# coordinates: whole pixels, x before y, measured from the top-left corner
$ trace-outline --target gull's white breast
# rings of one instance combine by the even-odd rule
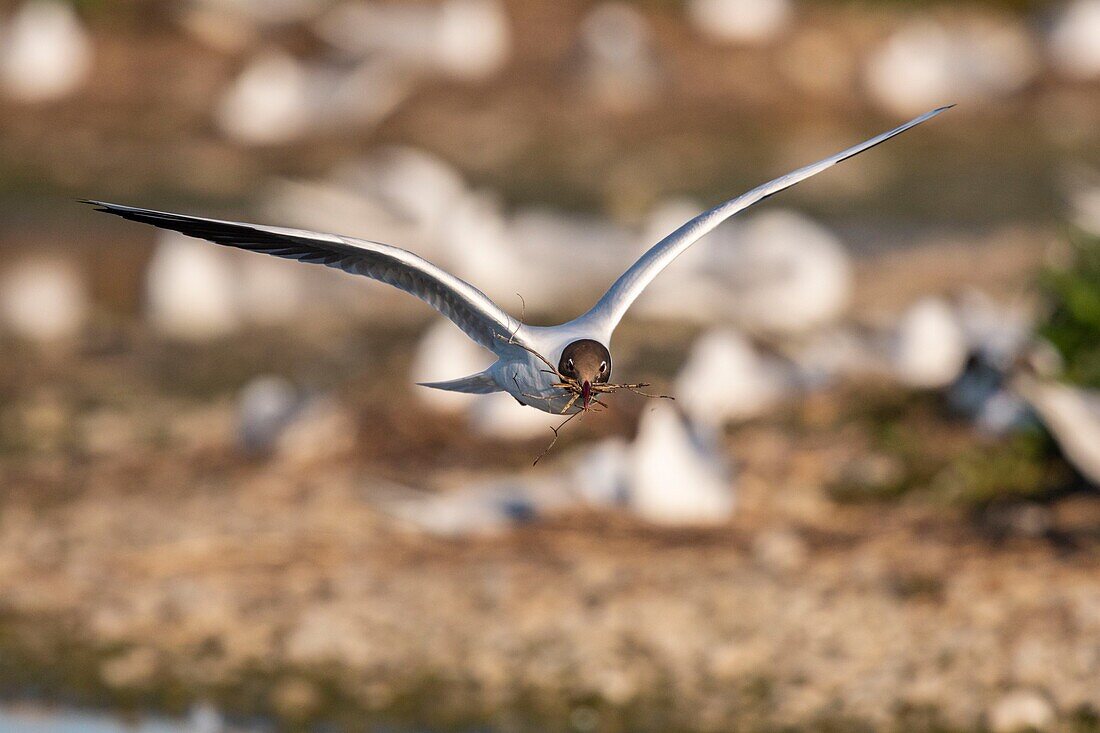
[[[567,390],[552,386],[559,380],[547,365],[533,355],[528,354],[514,359],[502,359],[491,367],[490,372],[499,386],[525,405],[547,412],[558,414],[568,414],[579,410],[579,401],[566,413],[562,412],[572,395]]]

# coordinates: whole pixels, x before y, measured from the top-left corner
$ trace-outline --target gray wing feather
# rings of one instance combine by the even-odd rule
[[[629,307],[651,281],[682,252],[731,216],[846,159],[863,152],[939,114],[954,105],[949,105],[928,112],[896,128],[822,160],[775,179],[699,215],[682,226],[650,249],[618,279],[592,309],[576,320],[608,338]]]
[[[476,394],[485,394],[502,391],[493,378],[484,371],[476,374],[461,378],[440,382],[430,382],[418,383],[419,386],[448,391]]]
[[[95,201],[85,201],[103,212],[237,248],[336,268],[386,283],[417,297],[448,318],[478,344],[498,354],[507,349],[509,340],[521,341],[523,324],[506,313],[478,289],[407,250],[380,243],[337,235],[196,217]]]

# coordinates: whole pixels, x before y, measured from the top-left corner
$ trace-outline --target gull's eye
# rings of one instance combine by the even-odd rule
[[[567,360],[567,365],[570,370],[574,370],[574,362],[572,358],[571,358]]]
[[[607,365],[606,361],[602,361],[599,367],[599,371],[600,375],[605,373],[607,369]]]

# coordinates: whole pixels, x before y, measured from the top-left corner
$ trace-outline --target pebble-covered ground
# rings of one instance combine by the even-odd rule
[[[740,464],[738,511],[729,523],[706,529],[659,529],[617,512],[581,510],[488,536],[441,540],[405,528],[378,508],[394,492],[445,490],[458,477],[480,476],[481,460],[518,470],[541,448],[541,440],[508,445],[465,436],[460,422],[429,415],[409,396],[404,373],[412,341],[392,331],[360,325],[318,346],[305,337],[273,358],[286,336],[259,333],[228,343],[185,347],[108,327],[64,360],[30,350],[4,362],[0,516],[0,684],[7,695],[172,711],[207,698],[231,713],[275,715],[282,721],[385,719],[561,728],[631,730],[892,726],[906,730],[1041,727],[1088,729],[1100,708],[1100,504],[1059,461],[1039,467],[1055,490],[989,504],[973,471],[988,467],[993,482],[1018,469],[1012,448],[984,443],[937,398],[870,384],[837,387],[726,434],[726,447]],[[338,406],[312,427],[322,438],[291,442],[270,458],[248,458],[236,447],[232,390],[253,371],[272,368],[325,364],[336,371]],[[617,398],[616,409],[563,439],[550,464],[594,436],[629,432],[640,404]],[[637,327],[622,344],[630,352],[653,330]],[[902,271],[918,279],[924,254],[915,251]],[[899,489],[914,465],[928,478]],[[162,366],[174,361],[191,366],[168,379]],[[866,279],[882,289],[889,267]],[[864,288],[858,298],[874,304],[877,290]],[[912,435],[902,447],[882,435]]]
[[[516,442],[486,436],[418,401],[409,375],[428,309],[367,282],[304,280],[302,293],[330,295],[257,326],[250,316],[190,343],[155,334],[152,233],[92,213],[72,199],[89,197],[277,223],[293,218],[285,202],[324,218],[324,227],[389,240],[359,208],[384,197],[355,186],[332,191],[345,167],[396,144],[431,174],[390,182],[407,217],[456,178],[462,194],[490,203],[488,236],[533,207],[591,234],[574,215],[640,235],[648,216],[673,196],[706,206],[928,109],[957,101],[948,115],[783,196],[839,236],[836,246],[853,255],[854,290],[843,325],[878,335],[909,305],[930,294],[948,301],[974,286],[993,296],[998,315],[1021,304],[1036,317],[1036,273],[1064,259],[1067,218],[1096,224],[1095,168],[1100,163],[1096,58],[1087,31],[1091,4],[1005,1],[979,3],[794,2],[789,19],[756,39],[722,40],[701,12],[740,19],[738,2],[454,1],[406,15],[383,53],[340,50],[316,23],[326,2],[272,4],[304,17],[280,22],[194,12],[202,2],[65,3],[66,33],[0,35],[0,703],[134,711],[182,720],[187,712],[217,710],[246,725],[343,730],[851,731],[1100,731],[1100,499],[1052,443],[1035,431],[996,440],[950,410],[943,392],[915,392],[875,376],[833,385],[722,432],[718,452],[735,463],[732,518],[707,528],[657,528],[627,511],[582,503],[494,531],[442,538],[396,518],[393,502],[444,496],[501,476],[585,475],[580,450],[611,435],[631,439],[648,402],[617,394],[610,409],[563,432],[561,441],[538,467],[549,434]],[[439,8],[480,8],[503,21],[507,55],[487,77],[460,78],[412,59],[414,81],[395,106],[370,123],[350,124],[307,83],[287,102],[284,80],[353,80],[376,60],[416,45]],[[667,388],[703,326],[650,322],[639,311],[616,334],[616,371]],[[242,388],[275,374],[296,388],[308,418],[297,419],[265,452],[241,447]],[[273,57],[277,80],[228,123],[225,101]],[[578,304],[530,297],[537,323]],[[281,133],[239,123],[280,117],[304,127]],[[67,66],[72,86],[51,91],[41,72]],[[0,34],[12,33],[17,3],[0,3]],[[55,256],[55,269],[19,270],[23,260]],[[770,357],[791,344],[752,343]]]

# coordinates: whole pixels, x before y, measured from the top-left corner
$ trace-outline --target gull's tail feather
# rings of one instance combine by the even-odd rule
[[[448,391],[475,394],[485,394],[502,391],[493,378],[486,372],[481,372],[476,374],[461,378],[447,381],[418,383],[419,386]]]

